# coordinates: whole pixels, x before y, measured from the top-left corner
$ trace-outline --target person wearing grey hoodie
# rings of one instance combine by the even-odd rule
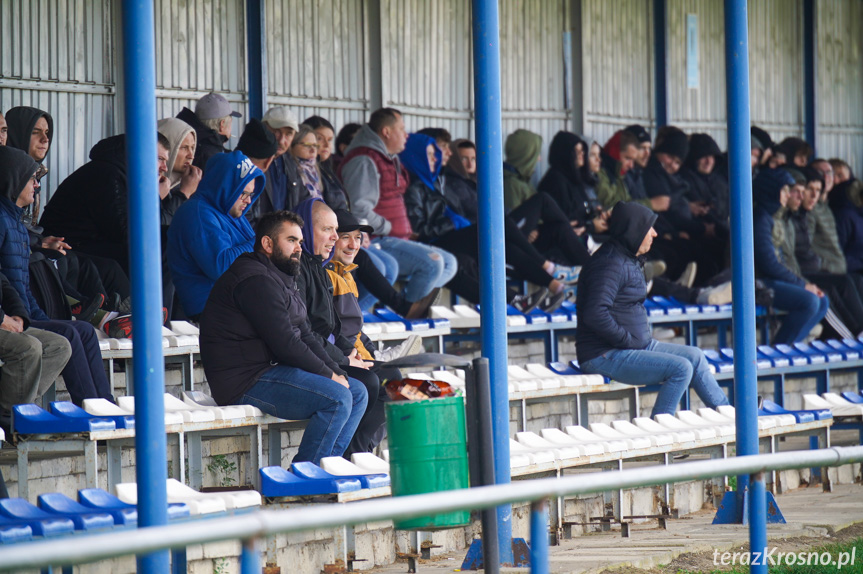
[[[166,118],[158,121],[158,133],[164,136],[170,144],[168,162],[168,177],[170,181],[170,193],[162,200],[161,211],[167,216],[169,225],[175,211],[196,191],[203,174],[202,169],[193,165],[197,143],[197,135],[192,126],[178,118]]]

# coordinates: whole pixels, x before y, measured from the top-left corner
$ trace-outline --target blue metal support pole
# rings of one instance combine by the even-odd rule
[[[653,0],[654,41],[655,97],[655,122],[657,129],[668,124],[667,69],[667,0]]]
[[[136,475],[138,487],[138,527],[159,526],[167,523],[167,453],[164,419],[164,363],[162,351],[162,294],[159,203],[157,173],[154,162],[157,155],[155,76],[155,36],[153,3],[149,0],[124,0],[122,14],[123,27],[127,166],[129,193],[129,225],[133,335],[136,424]],[[138,571],[168,574],[170,551],[164,550],[138,557]]]
[[[816,108],[817,57],[816,36],[817,27],[816,16],[816,0],[803,0],[804,51],[804,106],[805,138],[815,153],[816,145],[816,129],[817,125]]]
[[[750,147],[749,66],[747,0],[725,0],[726,69],[727,105],[731,200],[731,237],[734,352],[734,381],[736,405],[737,456],[757,455],[759,448],[758,437],[755,308],[754,295],[753,214]],[[750,548],[755,551],[765,548],[767,543],[766,520],[766,506],[763,477],[751,484],[748,476],[739,476],[737,497],[746,496],[746,490],[757,495],[749,501]],[[767,574],[766,565],[753,565],[750,572]]]
[[[248,539],[242,541],[242,545],[240,561],[240,572],[243,574],[260,574],[262,571],[260,552],[257,539]]]
[[[267,106],[267,93],[268,89],[267,68],[266,35],[264,0],[246,0],[247,42],[249,113],[250,118],[262,118]]]
[[[549,559],[548,512],[548,500],[531,502],[530,526],[530,570],[531,574],[548,574],[550,571]]]
[[[491,409],[495,462],[495,479],[497,484],[510,483],[509,428],[509,408],[507,378],[507,346],[505,280],[502,132],[500,80],[500,47],[498,5],[497,0],[473,0],[472,10],[477,153],[478,173],[481,298],[481,334],[482,356],[489,359],[491,398]],[[498,508],[500,557],[484,556],[485,563],[497,561],[503,564],[513,563],[512,540],[512,509],[509,504]]]

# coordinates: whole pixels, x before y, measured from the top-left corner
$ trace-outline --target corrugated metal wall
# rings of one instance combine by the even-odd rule
[[[863,173],[863,35],[860,30],[863,19],[863,1],[818,2],[817,27],[818,32],[817,51],[818,58],[817,73],[817,108],[818,128],[816,136],[817,152],[819,156],[843,158],[851,164],[856,174]]]
[[[724,40],[724,13],[722,0],[678,0],[667,4],[668,106],[668,122],[690,133],[705,132],[715,138],[720,147],[724,149],[727,142]],[[698,88],[687,88],[687,17],[693,13],[697,19],[698,53]]]
[[[0,4],[0,76],[0,110],[6,111],[15,106],[33,106],[49,112],[54,119],[55,135],[46,162],[50,172],[43,181],[43,195],[47,195],[74,169],[87,161],[90,148],[99,140],[114,132],[114,99],[115,65],[113,43],[114,2],[107,0],[83,2],[79,0],[57,0],[37,2],[29,0],[3,0]]]
[[[639,123],[652,130],[654,123],[653,50],[652,27],[652,2],[648,0],[582,0],[582,21],[584,126],[586,134],[603,143],[616,131],[630,124]]]
[[[760,0],[749,4],[750,94],[751,122],[766,129],[777,142],[789,136],[802,136],[804,123],[803,104],[803,57],[802,0]]]
[[[266,3],[268,74],[269,88],[268,105],[288,105],[297,115],[300,121],[311,115],[320,115],[330,120],[337,129],[346,123],[364,121],[368,116],[369,100],[367,92],[364,3],[356,0],[271,0]]]
[[[231,147],[235,145],[247,118],[245,14],[244,0],[155,0],[156,43],[157,116],[161,118],[176,116],[185,105],[194,110],[195,101],[210,91],[216,91],[225,97],[244,117],[233,123]]]
[[[469,0],[439,0],[435,2],[420,0],[381,0],[381,54],[382,97],[385,105],[403,110],[408,130],[414,131],[427,127],[443,127],[456,137],[470,137],[472,121],[471,64],[472,56]]]

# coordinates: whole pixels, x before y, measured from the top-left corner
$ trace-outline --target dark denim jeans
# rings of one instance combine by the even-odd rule
[[[345,451],[365,411],[368,397],[364,384],[353,378],[348,378],[350,389],[328,378],[288,366],[278,365],[267,370],[243,396],[239,403],[252,405],[273,416],[290,420],[310,419],[293,462],[310,461],[318,465],[322,457],[341,456]]]

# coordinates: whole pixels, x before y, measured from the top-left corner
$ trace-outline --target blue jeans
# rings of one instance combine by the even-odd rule
[[[710,408],[729,404],[726,396],[711,373],[707,362],[701,350],[695,347],[652,341],[645,350],[622,349],[614,349],[592,359],[579,363],[585,373],[603,375],[619,382],[634,385],[661,384],[651,416],[667,413],[674,414],[684,394],[691,385],[700,399]]]
[[[373,247],[363,250],[368,256],[378,270],[392,286],[398,277],[399,271],[398,262],[392,256],[380,249]],[[358,301],[361,309],[365,311],[371,308],[377,300],[364,286],[361,282],[357,281],[358,293]]]
[[[328,378],[296,368],[283,365],[276,365],[263,373],[254,385],[241,397],[240,404],[252,405],[273,416],[289,420],[310,419],[293,462],[311,461],[317,465],[323,457],[343,455],[365,411],[368,397],[364,385],[356,379],[348,378],[350,390]]]
[[[785,282],[765,279],[764,283],[774,291],[774,308],[788,312],[773,340],[773,344],[790,344],[803,340],[817,323],[823,319],[829,307],[829,300],[828,296],[819,297],[802,287]]]
[[[404,291],[406,300],[414,302],[429,294],[433,288],[442,287],[454,277],[458,269],[457,261],[454,255],[441,249],[416,242],[390,237],[379,237],[374,240],[375,244],[380,245],[381,250],[390,255],[396,260],[399,266],[399,277],[406,280]]]

